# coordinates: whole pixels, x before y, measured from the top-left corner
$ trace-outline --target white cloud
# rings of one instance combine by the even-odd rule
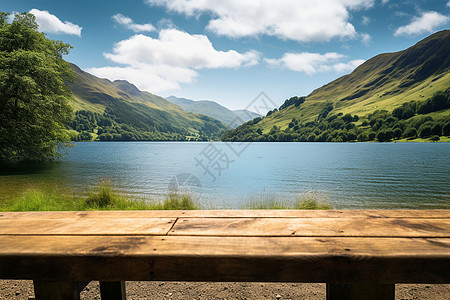
[[[351,71],[365,61],[363,60],[354,60],[346,62],[342,62],[342,59],[346,56],[335,52],[329,52],[324,54],[304,52],[302,53],[286,53],[279,59],[265,59],[266,63],[272,66],[285,68],[294,71],[303,72],[309,75],[312,75],[318,72],[334,71],[340,73]]]
[[[450,1],[448,2],[447,2],[446,6],[449,7],[450,7]]]
[[[369,34],[365,33],[361,33],[362,44],[363,43],[365,45],[369,45],[371,42],[371,38],[372,38]]]
[[[43,32],[49,33],[62,34],[67,34],[81,36],[82,27],[79,26],[67,21],[62,22],[59,18],[54,15],[50,14],[49,11],[43,11],[36,9],[31,9],[29,13],[36,15],[36,21],[39,26],[39,30]]]
[[[331,66],[332,70],[333,70],[339,73],[344,73],[353,71],[354,69],[366,61],[361,59],[355,59],[357,60],[353,60],[343,63],[337,63]]]
[[[423,12],[419,17],[414,17],[412,22],[408,25],[402,26],[397,29],[393,35],[398,36],[404,35],[404,36],[420,34],[434,32],[435,28],[445,24],[449,21],[449,17],[434,11],[427,12]]]
[[[370,23],[371,20],[369,16],[363,16],[362,19],[362,24],[366,26]]]
[[[187,68],[179,68],[170,66],[158,65],[142,65],[140,66],[114,67],[88,68],[87,71],[101,78],[107,78],[111,80],[122,80],[124,79],[136,85],[139,89],[149,91],[153,93],[168,90],[180,89],[179,83],[191,83],[198,77],[198,73],[194,70]]]
[[[192,35],[176,29],[160,30],[158,39],[140,34],[131,37],[115,44],[112,53],[104,53],[106,58],[125,67],[115,67],[93,68],[88,70],[95,75],[113,80],[118,79],[125,79],[137,85],[140,89],[155,92],[179,88],[179,83],[192,83],[198,75],[196,70],[208,68],[236,68],[258,64],[260,55],[257,51],[241,53],[234,50],[222,51],[216,50],[205,35]]]
[[[137,24],[130,18],[121,14],[117,14],[112,16],[112,19],[119,24],[125,26],[125,28],[132,30],[135,32],[147,32],[156,31],[155,27],[151,24]]]
[[[280,38],[304,42],[317,41],[328,41],[334,38],[353,38],[357,36],[355,28],[349,21],[349,11],[371,8],[374,4],[374,0],[280,0],[276,1],[258,0],[229,0],[225,1],[211,0],[194,1],[184,0],[146,0],[147,4],[166,7],[168,10],[190,16],[198,16],[202,14],[210,14],[211,16],[207,29],[219,35],[233,37],[256,36],[262,34],[273,36]]]

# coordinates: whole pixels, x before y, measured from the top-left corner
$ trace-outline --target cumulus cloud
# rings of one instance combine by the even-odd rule
[[[396,36],[402,36],[414,35],[433,32],[436,28],[447,23],[450,18],[437,12],[433,11],[427,11],[429,12],[424,12],[418,17],[414,17],[411,23],[407,25],[399,27],[394,34]]]
[[[255,65],[259,62],[260,53],[253,51],[241,53],[234,50],[222,51],[216,51],[206,35],[194,35],[175,29],[160,30],[158,38],[154,38],[140,34],[131,37],[115,44],[112,53],[104,53],[106,58],[116,63],[126,65],[122,67],[114,67],[94,68],[87,70],[95,75],[113,80],[118,79],[125,79],[135,84],[141,89],[155,92],[179,88],[179,83],[192,83],[198,75],[197,70],[203,69],[226,68],[236,68]]]
[[[151,24],[137,24],[130,18],[119,13],[120,14],[113,15],[112,18],[115,22],[119,24],[124,26],[126,28],[134,31],[135,32],[147,32],[156,31],[155,27]]]
[[[185,0],[146,0],[147,4],[166,7],[168,10],[189,16],[198,16],[202,14],[211,14],[211,19],[206,28],[215,34],[232,37],[256,36],[262,34],[273,36],[283,39],[305,42],[316,41],[328,41],[334,38],[353,38],[357,36],[355,28],[349,21],[349,11],[371,8],[374,4],[374,0],[280,0],[276,1],[256,0],[251,1],[233,0],[224,1],[212,0],[193,1]]]
[[[36,9],[32,9],[28,12],[35,15],[37,24],[39,25],[39,30],[43,32],[50,33],[61,34],[65,34],[81,36],[82,27],[79,26],[67,21],[62,22],[59,18],[54,15],[49,13],[49,11],[43,11]]]
[[[198,77],[198,73],[194,70],[186,68],[179,68],[170,66],[158,65],[146,65],[144,64],[139,66],[90,68],[87,71],[101,78],[107,78],[111,80],[122,80],[124,79],[136,85],[139,89],[154,92],[168,90],[180,89],[179,83],[191,83]]]
[[[316,53],[305,52],[301,53],[286,53],[279,59],[265,59],[265,62],[274,67],[282,67],[294,71],[303,72],[309,75],[312,75],[318,72],[334,71],[340,73],[351,71],[365,61],[363,60],[354,60],[345,62],[341,61],[346,57],[344,55],[334,52],[329,52],[324,54]]]
[[[450,1],[448,2],[447,2],[446,6],[449,7],[450,7]]]

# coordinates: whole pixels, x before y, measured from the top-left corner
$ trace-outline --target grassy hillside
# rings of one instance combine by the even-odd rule
[[[307,127],[322,126],[314,129],[316,137],[327,130],[333,130],[337,128],[327,128],[328,124],[322,124],[326,118],[333,118],[340,119],[345,115],[356,116],[359,121],[352,122],[355,128],[350,125],[345,130],[353,130],[351,137],[370,130],[376,131],[392,128],[385,124],[376,128],[363,126],[363,121],[369,122],[371,118],[379,112],[385,111],[391,115],[395,109],[409,107],[414,113],[408,117],[418,116],[425,117],[432,113],[434,122],[441,124],[449,117],[450,107],[437,105],[433,110],[418,110],[420,105],[439,98],[433,98],[441,92],[445,94],[442,98],[448,97],[450,82],[450,30],[435,33],[411,47],[401,52],[381,54],[370,59],[358,67],[350,74],[343,76],[328,84],[314,91],[306,97],[295,99],[302,99],[301,104],[293,98],[287,100],[280,108],[270,112],[266,117],[252,121],[233,131],[228,132],[223,138],[227,140],[246,140],[250,139],[271,140],[269,136],[273,137],[279,131],[293,136],[287,140],[315,140],[313,137],[309,138],[310,132],[301,132],[300,127]],[[406,122],[408,118],[397,118],[397,121]],[[408,106],[411,101],[415,101],[415,106]],[[408,126],[404,124],[400,126],[405,130]]]
[[[71,65],[77,76],[75,81],[69,84],[73,93],[72,105],[75,112],[75,118],[69,127],[74,140],[89,140],[93,139],[104,140],[202,140],[217,139],[226,128],[224,124],[210,117],[186,112],[180,107],[160,97],[147,92],[142,92],[133,85],[126,81],[120,80],[112,82],[106,79],[101,79],[81,70],[77,66]]]
[[[169,101],[181,107],[186,111],[199,114],[205,115],[213,118],[218,120],[231,127],[234,128],[249,120],[259,116],[261,116],[257,114],[249,111],[241,110],[236,111],[232,111],[225,107],[213,101],[204,100],[196,101],[189,99],[184,98],[180,98],[173,96],[165,98]]]

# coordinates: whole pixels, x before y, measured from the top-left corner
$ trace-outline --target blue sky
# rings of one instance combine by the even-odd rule
[[[83,0],[71,1],[48,0],[2,0],[0,10],[11,13],[18,12],[31,12],[35,14],[41,30],[51,38],[69,42],[74,48],[66,58],[83,69],[98,76],[112,79],[126,79],[142,89],[161,96],[173,95],[197,100],[210,99],[232,109],[245,108],[262,90],[277,104],[294,95],[302,96],[323,85],[349,72],[362,62],[378,54],[403,50],[432,33],[449,28],[450,20],[450,1],[424,0],[411,1],[377,0],[142,0],[116,1]]]

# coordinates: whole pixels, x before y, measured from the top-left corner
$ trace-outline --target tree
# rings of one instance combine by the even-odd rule
[[[0,160],[44,160],[59,157],[63,147],[68,145],[69,138],[64,126],[71,120],[72,110],[68,102],[71,92],[64,82],[73,79],[73,73],[68,63],[63,60],[62,56],[68,53],[71,46],[62,42],[48,39],[44,34],[37,31],[38,26],[33,15],[28,13],[16,14],[11,24],[7,23],[7,13],[0,13]]]
[[[445,123],[443,127],[442,128],[442,135],[445,136],[450,136],[450,121],[446,123]]]
[[[419,129],[418,132],[418,136],[421,138],[426,138],[430,136],[431,134],[432,126],[433,125],[429,123],[431,122],[427,122],[423,124],[422,124]]]
[[[347,123],[352,122],[353,122],[353,116],[352,118],[351,114],[347,114],[343,116],[342,119],[343,120]]]

